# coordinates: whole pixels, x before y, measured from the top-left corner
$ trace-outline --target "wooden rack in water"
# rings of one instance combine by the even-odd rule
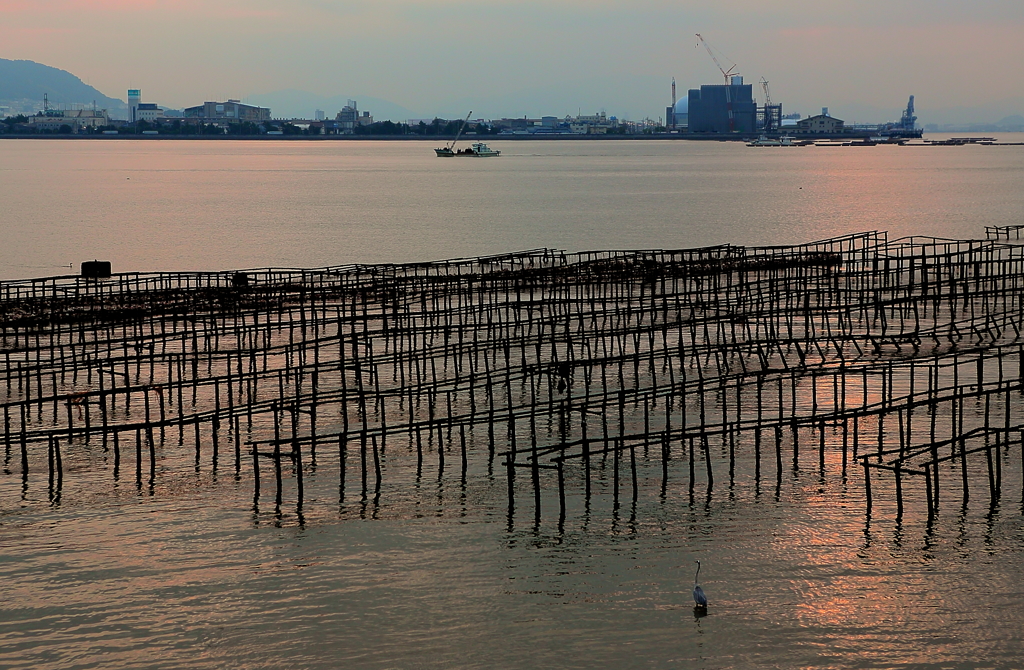
[[[507,471],[510,515],[516,500],[516,471],[527,471],[537,519],[545,486],[557,486],[560,516],[573,481],[589,501],[595,462],[612,464],[610,494],[617,505],[626,478],[633,501],[638,497],[637,457],[660,464],[663,494],[677,475],[690,497],[699,481],[711,490],[719,467],[734,481],[737,458],[753,465],[759,486],[765,466],[780,485],[786,460],[798,467],[801,444],[816,445],[821,472],[833,453],[844,476],[850,463],[862,466],[869,510],[879,481],[893,481],[898,515],[902,515],[907,482],[920,482],[929,518],[938,510],[941,487],[955,484],[966,502],[982,456],[992,502],[1001,495],[1003,466],[1022,442],[1024,253],[1008,239],[1017,227],[999,227],[985,240],[899,239],[873,232],[787,247],[581,252],[542,250],[431,263],[209,273],[122,274],[100,280],[69,276],[0,283],[4,474],[21,477],[25,494],[33,457],[46,458],[50,497],[59,498],[64,477],[63,454],[97,442],[112,453],[116,478],[127,443],[138,487],[156,477],[156,448],[175,432],[178,446],[191,445],[197,470],[206,451],[211,466],[251,471],[257,503],[267,462],[274,473],[276,507],[282,505],[283,463],[289,463],[301,510],[304,473],[327,445],[337,449],[342,496],[348,470],[359,469],[362,491],[380,491],[382,451],[392,442],[414,449],[417,478],[430,457],[442,475],[449,454],[465,477],[471,459],[501,460]]]

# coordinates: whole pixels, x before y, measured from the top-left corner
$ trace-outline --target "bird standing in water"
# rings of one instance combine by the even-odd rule
[[[696,604],[695,609],[706,610],[707,606],[707,599],[701,587],[698,583],[698,579],[700,570],[700,561],[697,559],[697,570],[695,576],[693,591],[693,597]]]

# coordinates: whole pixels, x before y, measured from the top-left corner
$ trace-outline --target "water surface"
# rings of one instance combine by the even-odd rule
[[[864,230],[888,230],[892,235],[983,236],[985,225],[1018,225],[1023,198],[1024,152],[1021,147],[822,147],[751,149],[737,142],[639,141],[494,141],[503,154],[497,159],[437,159],[429,142],[300,141],[16,141],[0,142],[0,201],[4,202],[0,279],[48,275],[91,258],[111,259],[115,271],[210,270],[265,266],[314,267],[339,264],[423,261],[545,247],[575,251],[594,249],[680,248],[727,243],[747,245],[792,244]]]
[[[933,524],[926,519],[922,490],[908,492],[907,512],[898,520],[890,491],[878,490],[868,517],[860,473],[832,459],[819,471],[814,454],[778,475],[770,463],[757,479],[749,453],[740,453],[734,482],[699,483],[691,496],[678,462],[663,485],[658,457],[640,458],[638,501],[609,495],[610,468],[599,472],[589,505],[579,493],[579,473],[571,470],[567,517],[560,523],[550,480],[537,521],[527,481],[517,480],[516,506],[510,515],[504,472],[478,450],[464,481],[456,468],[415,473],[409,448],[395,447],[384,456],[384,488],[365,496],[353,482],[340,491],[336,456],[326,453],[307,477],[302,515],[287,500],[280,513],[253,505],[251,476],[227,466],[195,469],[172,441],[161,447],[156,478],[138,486],[95,445],[68,453],[61,496],[52,500],[43,471],[23,480],[12,460],[0,476],[0,666],[16,668],[480,668],[1019,667],[1024,642],[1024,514],[1019,444],[1003,452],[1003,496],[993,503],[978,489],[967,504],[946,498]],[[738,144],[678,142],[496,142],[501,159],[440,161],[423,142],[128,142],[0,141],[0,200],[4,201],[0,271],[5,278],[52,274],[88,258],[110,259],[116,270],[178,270],[424,260],[549,246],[568,250],[792,243],[862,230],[889,230],[891,235],[984,236],[984,225],[1018,224],[1024,201],[1024,147],[748,149]],[[711,605],[708,616],[695,617],[690,595],[696,558]]]

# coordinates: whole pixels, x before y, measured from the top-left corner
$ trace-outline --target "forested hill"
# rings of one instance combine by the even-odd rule
[[[42,101],[45,93],[52,107],[62,107],[77,104],[91,105],[94,100],[98,107],[105,108],[110,111],[119,110],[126,106],[123,101],[108,97],[69,72],[31,61],[0,59],[0,104],[16,106],[11,103],[34,103]]]

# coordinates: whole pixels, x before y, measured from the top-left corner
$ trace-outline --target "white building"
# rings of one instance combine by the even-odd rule
[[[164,118],[164,110],[160,108],[154,103],[140,103],[137,108],[136,119],[140,121],[146,121],[152,123]]]

